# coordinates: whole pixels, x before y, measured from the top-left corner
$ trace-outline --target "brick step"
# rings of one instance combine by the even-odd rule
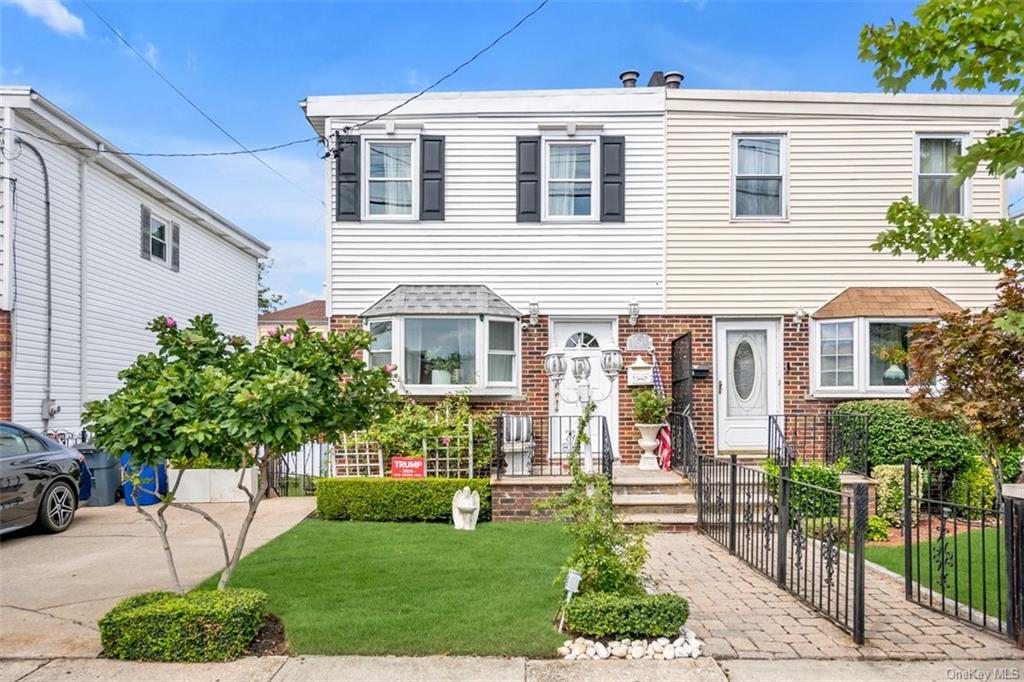
[[[613,506],[618,513],[648,513],[652,514],[691,513],[696,514],[696,501],[693,493],[680,493],[676,494],[633,494],[613,495]]]
[[[667,532],[678,532],[695,530],[697,521],[697,513],[653,513],[629,512],[619,515],[620,521],[628,525],[653,525],[658,531]]]

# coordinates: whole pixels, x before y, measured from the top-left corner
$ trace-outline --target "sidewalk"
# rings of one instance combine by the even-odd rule
[[[111,682],[128,682],[169,680],[187,682],[291,682],[329,680],[355,680],[362,682],[478,681],[501,682],[642,682],[668,679],[691,682],[813,682],[823,681],[852,682],[911,680],[917,682],[959,680],[1024,680],[1024,660],[962,661],[920,661],[730,660],[719,663],[710,658],[679,661],[615,661],[573,662],[516,658],[434,657],[411,658],[403,657],[310,656],[293,658],[281,657],[247,658],[227,663],[193,664],[136,663],[102,659],[0,660],[0,682],[86,681],[100,679]]]

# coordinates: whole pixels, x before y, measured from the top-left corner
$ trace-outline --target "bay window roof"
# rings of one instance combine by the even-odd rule
[[[931,287],[849,287],[813,313],[812,317],[819,319],[829,319],[863,317],[894,318],[932,318],[942,314],[957,312],[963,309],[942,293]]]
[[[485,285],[399,285],[360,314],[362,318],[369,318],[389,316],[428,315],[481,315],[520,318],[523,314]]]

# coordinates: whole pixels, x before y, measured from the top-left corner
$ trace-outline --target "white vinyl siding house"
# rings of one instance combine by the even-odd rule
[[[202,205],[137,162],[118,154],[81,152],[79,148],[117,149],[29,88],[0,88],[0,105],[10,128],[4,136],[5,157],[1,175],[16,178],[16,222],[0,222],[2,252],[16,254],[10,261],[12,278],[3,278],[2,311],[9,311],[13,337],[10,418],[31,428],[78,430],[84,402],[104,397],[120,385],[116,375],[139,355],[155,348],[153,335],[145,327],[155,317],[167,314],[183,323],[199,313],[210,313],[224,332],[256,338],[257,259],[267,254],[267,246]],[[143,212],[152,214],[151,226],[163,223],[163,258],[154,258],[158,237],[150,236],[151,258],[141,257]],[[43,202],[44,183],[40,163],[26,145],[31,144],[42,154],[49,177],[51,208],[50,255],[47,259]],[[61,411],[44,423],[41,403],[48,393]],[[47,351],[47,301],[51,302],[51,342]],[[47,296],[47,264],[51,272],[52,292]],[[0,181],[8,198],[11,183]]]
[[[936,148],[921,166],[920,147],[923,140],[968,140],[983,137],[1012,115],[1011,98],[998,96],[907,95],[713,91],[715,90],[667,90],[667,172],[666,308],[669,313],[724,315],[791,315],[800,308],[812,311],[848,286],[933,286],[963,306],[977,308],[992,302],[996,277],[959,263],[939,261],[918,264],[913,256],[898,257],[869,248],[878,233],[886,227],[885,214],[890,203],[904,196],[920,199],[918,187],[922,182],[930,196],[941,192],[942,175],[947,169],[948,147]],[[747,177],[737,165],[737,144],[747,140],[780,139],[781,209],[776,215],[747,215],[737,209],[736,182]],[[961,201],[955,188],[945,200],[947,209],[962,204],[970,217],[999,218],[1005,214],[1004,182],[988,176],[983,169],[963,188]],[[763,177],[778,178],[774,166],[754,169]]]
[[[360,221],[328,221],[328,315],[357,315],[399,283],[442,284],[466,283],[487,285],[523,312],[536,300],[545,315],[623,314],[632,298],[648,313],[661,312],[663,304],[664,184],[664,88],[587,91],[444,93],[424,95],[384,121],[359,129],[363,173],[359,190],[363,198]],[[304,106],[312,125],[328,138],[401,102],[400,96],[309,97]],[[542,175],[543,216],[535,222],[516,222],[517,137],[540,137],[546,168],[575,175],[571,178]],[[600,170],[597,142],[603,136],[625,136],[625,222],[600,222],[595,184]],[[443,220],[420,220],[419,140],[427,136],[444,137]],[[391,140],[403,150],[410,141],[413,173],[410,192],[405,179],[384,180],[402,164],[385,157],[373,171],[372,149]],[[336,216],[334,163],[327,162],[329,216]],[[389,207],[387,214],[371,193]],[[372,189],[391,182],[391,189]],[[588,155],[590,163],[586,170],[582,157]]]

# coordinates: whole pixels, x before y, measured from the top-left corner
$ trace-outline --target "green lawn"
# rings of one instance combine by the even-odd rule
[[[430,654],[552,656],[563,638],[552,625],[563,591],[553,583],[570,547],[560,525],[540,523],[483,523],[473,532],[458,531],[448,524],[346,522],[308,520],[242,559],[230,585],[257,588],[270,594],[269,609],[282,619],[293,654],[425,655]],[[200,587],[213,587],[214,577]]]
[[[955,577],[952,565],[948,571],[948,577],[945,591],[946,597],[967,605],[996,617],[1004,617],[1006,608],[1006,587],[1003,545],[1003,533],[993,528],[957,533],[948,545],[957,566]],[[933,544],[924,539],[912,546],[914,566],[912,576],[916,583],[919,575],[922,588],[930,588],[936,593],[935,606],[941,606],[938,595],[942,593],[938,564],[931,550],[935,539],[933,534]],[[886,546],[868,544],[866,548],[866,558],[904,576],[904,545]],[[968,561],[968,546],[971,552]],[[929,580],[929,566],[932,574]],[[970,567],[970,581],[967,575]]]

